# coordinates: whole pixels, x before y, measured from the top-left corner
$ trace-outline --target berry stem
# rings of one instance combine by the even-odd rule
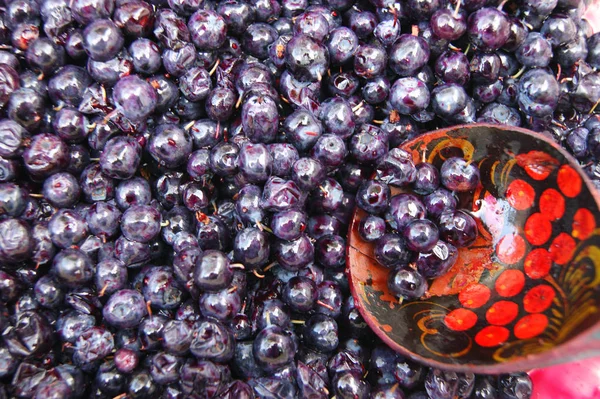
[[[320,300],[317,300],[317,304],[330,310],[330,311],[334,311],[335,309],[331,306],[330,305],[325,303]]]
[[[361,109],[363,106],[363,102],[362,99],[359,103],[352,108],[352,112],[354,112],[354,113]]]
[[[194,125],[196,121],[190,121],[189,123],[184,126],[184,130],[189,131],[193,125]]]
[[[515,75],[511,76],[511,78],[516,79],[517,79],[524,73],[527,68],[528,67],[522,67]]]
[[[211,76],[216,72],[217,68],[218,67],[220,63],[220,59],[218,57],[214,65],[209,72],[210,77]]]
[[[460,10],[460,8],[462,4],[462,0],[458,0],[454,10],[453,16],[456,18],[458,17],[458,14]]]
[[[590,110],[588,114],[592,115],[591,114],[595,111],[597,107],[600,103],[600,97],[598,100],[593,106]]]
[[[266,276],[259,274],[255,269],[253,270],[252,271],[252,272],[256,277],[260,279],[264,279],[265,277]]]

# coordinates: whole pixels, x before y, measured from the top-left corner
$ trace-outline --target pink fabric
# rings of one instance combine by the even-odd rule
[[[585,15],[585,17],[590,23],[594,29],[594,32],[599,32],[600,30],[600,2],[595,1],[590,7],[589,7]]]
[[[532,371],[530,373],[534,386],[532,399],[600,399],[600,356],[582,361],[575,362]]]

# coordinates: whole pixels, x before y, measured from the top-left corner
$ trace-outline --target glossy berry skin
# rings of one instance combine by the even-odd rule
[[[251,269],[258,268],[267,264],[269,260],[270,245],[268,237],[266,233],[256,228],[249,227],[241,231],[236,235],[233,246],[234,248],[234,259],[238,262],[242,263],[247,269]]]
[[[478,231],[477,225],[474,219],[467,212],[460,210],[455,211],[445,211],[440,216],[439,224],[440,238],[456,247],[467,247],[473,243],[477,237]]]
[[[306,198],[306,193],[303,193],[296,184],[296,183],[290,180],[286,180],[276,177],[270,177],[265,184],[260,205],[263,209],[271,211],[282,211],[292,209],[296,209],[302,206]]]
[[[315,245],[315,259],[324,267],[333,269],[341,267],[345,265],[346,258],[345,260],[346,245],[345,241],[341,236],[335,235],[330,235],[319,238]]]
[[[230,266],[230,262],[222,252],[214,250],[204,251],[201,257],[198,258],[194,271],[194,281],[200,289],[213,292],[223,289],[229,285],[233,278],[233,272]]]
[[[113,293],[104,307],[103,312],[104,320],[109,324],[119,329],[132,328],[138,326],[142,320],[147,314],[146,304],[143,296],[137,290],[123,289]]]
[[[295,77],[304,81],[318,81],[326,74],[328,66],[328,50],[324,46],[308,36],[304,35],[299,35],[292,38],[288,43],[286,51],[286,64]]]
[[[383,48],[372,45],[360,45],[354,56],[354,68],[355,74],[359,77],[367,79],[373,78],[381,74],[385,69],[387,61],[387,55]]]
[[[23,153],[23,141],[28,135],[27,131],[15,121],[8,119],[0,120],[0,156],[7,158],[13,158],[17,157]]]
[[[292,179],[301,190],[313,190],[323,181],[326,175],[326,171],[324,165],[319,161],[313,158],[306,157],[300,159],[293,164],[291,174]],[[333,141],[337,144],[337,140]]]
[[[426,208],[428,215],[436,220],[445,210],[454,210],[457,206],[457,200],[455,196],[449,191],[443,188],[439,188],[423,198],[423,202]]]
[[[354,131],[355,127],[354,114],[353,116],[352,108],[347,100],[338,97],[334,97],[322,102],[319,117],[322,122],[324,128],[327,133],[331,133],[343,139],[350,137]]]
[[[62,108],[55,116],[55,118],[52,124],[56,134],[62,139],[68,143],[80,143],[87,138],[89,130],[89,124],[87,118],[81,113],[76,110],[69,108]]]
[[[495,380],[491,378],[481,377],[477,376],[476,379],[472,395],[472,398],[477,399],[494,399],[498,397]]]
[[[433,278],[438,277],[446,273],[456,262],[458,255],[458,251],[453,245],[440,240],[439,240],[430,252],[420,253],[416,261],[417,270],[426,278]]]
[[[378,216],[370,215],[362,219],[359,226],[359,234],[362,240],[369,242],[377,241],[380,238],[385,234],[386,225],[384,219]]]
[[[249,26],[244,34],[242,42],[243,46],[247,53],[259,59],[266,59],[269,55],[269,46],[277,39],[278,35],[275,29],[270,24],[260,23],[254,23]]]
[[[433,13],[430,20],[430,25],[433,33],[439,38],[451,41],[459,39],[467,30],[467,22],[465,13],[460,11],[456,13],[451,8],[440,8]]]
[[[0,183],[0,213],[7,215],[7,216],[18,217],[24,212],[27,205],[28,197],[28,192],[20,187],[20,186],[13,183]]]
[[[118,4],[113,15],[113,19],[116,25],[121,28],[124,34],[134,37],[147,37],[152,31],[155,21],[155,16],[151,5],[146,2],[139,0],[133,0],[122,4]]]
[[[110,0],[78,0],[73,2],[70,7],[73,13],[74,19],[81,24],[88,24],[98,19],[110,17],[114,10],[115,2]]]
[[[190,18],[188,22],[188,26],[191,38],[196,47],[200,50],[213,50],[219,48],[225,41],[227,33],[227,26],[224,19],[220,15],[213,11],[209,10],[197,10]]]
[[[362,377],[361,373],[354,371],[349,371],[336,374],[333,379],[331,384],[336,395],[336,397],[347,398],[366,399],[370,397],[370,385]]]
[[[439,235],[438,227],[434,223],[427,219],[421,219],[419,220],[415,220],[409,223],[403,230],[403,235],[406,241],[407,248],[413,251],[420,252],[427,252],[433,249],[438,241]]]
[[[453,157],[445,160],[440,169],[441,182],[443,186],[449,190],[460,192],[472,191],[479,185],[480,179],[480,172],[478,167],[473,163],[471,163],[459,157]]]
[[[123,214],[121,224],[121,230],[124,236],[130,240],[145,243],[149,242],[157,236],[160,231],[161,216],[154,206],[146,205],[136,205],[128,208]]]
[[[378,214],[383,212],[388,208],[390,199],[390,190],[388,185],[377,181],[368,181],[363,183],[357,192],[356,198],[357,200],[357,206],[369,213],[374,214]]]
[[[170,169],[175,168],[185,163],[192,151],[193,145],[192,138],[188,132],[176,125],[172,124],[163,124],[158,126],[150,138],[147,149],[150,154],[160,165]]]
[[[53,261],[52,270],[57,279],[63,284],[70,287],[75,287],[80,286],[92,281],[94,275],[93,262],[85,253],[79,250],[69,248],[58,252]]]
[[[27,62],[34,71],[39,73],[50,74],[65,63],[65,53],[64,48],[56,44],[47,38],[39,38],[31,43],[27,49],[25,55]]]
[[[267,371],[274,371],[283,366],[293,361],[294,343],[290,336],[278,326],[269,326],[262,330],[256,337],[253,344],[253,349],[254,357],[258,365]]]
[[[399,75],[403,77],[412,75],[420,68],[428,62],[430,55],[430,51],[429,46],[425,40],[419,37],[407,34],[402,34],[390,50],[389,57],[389,63],[391,68]]]
[[[205,359],[216,362],[227,362],[233,357],[235,349],[235,341],[232,333],[226,326],[219,322],[207,319],[197,322],[194,327],[196,332],[190,346],[190,350],[193,355],[200,359]]]
[[[272,174],[281,177],[289,177],[291,174],[293,166],[300,157],[297,149],[289,143],[273,143],[266,146],[269,152],[269,153],[273,159]]]
[[[0,106],[4,107],[10,99],[10,95],[21,86],[19,79],[19,75],[15,69],[11,66],[7,64],[2,64],[0,67],[0,76],[3,82],[3,83],[0,87]]]
[[[390,92],[390,83],[388,79],[381,76],[379,76],[369,80],[365,83],[362,89],[362,95],[365,100],[366,101],[371,104],[378,104],[386,100]]]
[[[96,61],[107,61],[116,56],[123,46],[124,42],[123,36],[119,28],[111,20],[101,19],[93,22],[87,26],[83,32],[83,47],[90,58]]]
[[[145,302],[158,309],[165,310],[172,310],[178,308],[183,300],[184,296],[184,290],[176,280],[171,267],[161,266],[151,268],[145,277],[142,288],[142,292]]]
[[[47,200],[53,205],[59,208],[67,208],[73,206],[78,200],[81,192],[79,183],[73,175],[64,172],[55,174],[46,179],[42,189],[42,193]]]
[[[464,53],[448,50],[441,54],[437,59],[435,65],[435,72],[445,83],[456,83],[460,85],[465,85],[470,79],[470,67],[468,58]]]
[[[498,55],[481,52],[476,52],[471,59],[470,64],[471,79],[475,82],[483,84],[488,84],[494,82],[498,79],[501,67],[502,67],[502,61]]]
[[[114,361],[115,363],[115,367],[118,371],[122,373],[127,374],[131,373],[137,366],[139,362],[139,358],[137,353],[131,349],[125,348],[119,348],[115,353]]]
[[[87,372],[95,369],[102,359],[109,355],[114,348],[114,339],[112,334],[106,329],[102,327],[92,327],[81,334],[75,342],[75,350],[73,354],[73,362]]]
[[[500,399],[523,399],[531,397],[533,387],[531,379],[526,373],[512,373],[510,374],[505,374],[500,376],[498,380],[498,394]]]
[[[104,174],[112,178],[123,180],[132,178],[136,172],[140,163],[142,154],[142,148],[137,140],[130,136],[118,136],[109,140],[106,144],[100,156],[100,165]]]
[[[242,305],[241,293],[230,289],[226,289],[213,293],[205,293],[201,295],[199,303],[200,312],[206,317],[211,317],[221,321],[226,322],[234,318],[240,312]]]
[[[343,189],[337,180],[331,178],[327,178],[319,184],[319,189],[314,191],[311,194],[311,206],[315,211],[327,213],[334,212],[342,205],[343,197]]]
[[[388,221],[394,229],[401,230],[414,220],[423,219],[427,213],[424,205],[416,195],[403,193],[392,197],[387,213],[393,219]]]
[[[532,116],[541,117],[551,114],[557,106],[559,95],[559,86],[554,76],[542,69],[533,69],[526,72],[520,79],[518,87],[518,94],[517,99],[520,109],[525,113]],[[545,90],[539,90],[542,85]]]
[[[351,137],[348,147],[349,152],[358,164],[375,164],[385,155],[388,149],[388,145],[387,136],[377,127],[365,123],[360,126],[360,130]]]
[[[258,144],[246,143],[240,146],[240,152],[238,158],[239,170],[250,183],[260,183],[266,181],[272,172],[273,159],[268,150],[266,145],[258,143]]]
[[[420,112],[429,105],[430,97],[430,93],[425,83],[418,79],[413,77],[404,77],[395,81],[390,90],[390,94],[389,101],[393,108],[401,114],[408,115]]]
[[[48,94],[53,103],[58,104],[64,104],[77,107],[81,101],[84,89],[92,84],[92,81],[85,69],[70,65],[65,65],[53,76],[48,81]]]
[[[274,248],[274,256],[282,267],[288,270],[295,271],[301,269],[310,263],[314,258],[314,247],[307,235],[301,235],[298,239],[291,241],[286,241],[280,240],[275,243]]]
[[[374,251],[375,259],[383,266],[389,268],[408,263],[411,256],[405,241],[400,235],[392,233],[384,234],[384,235],[376,241]]]
[[[157,44],[148,39],[140,38],[131,43],[129,47],[129,52],[131,56],[134,70],[138,73],[143,74],[152,74],[157,72],[160,68],[162,64],[160,50]]]
[[[282,296],[283,301],[295,312],[307,312],[313,309],[317,300],[317,288],[314,281],[307,277],[298,276],[296,277],[292,277],[286,284],[283,291]]]
[[[439,187],[440,183],[440,172],[436,167],[429,163],[425,162],[422,162],[416,165],[417,172],[417,176],[415,181],[413,184],[413,190],[418,194],[423,195],[427,195],[432,193]]]
[[[23,160],[28,173],[34,178],[39,179],[60,171],[66,167],[68,163],[68,149],[65,143],[59,138],[53,134],[42,133],[33,138],[30,146],[23,152]]]
[[[259,143],[268,143],[274,140],[277,132],[278,124],[278,112],[276,103],[270,96],[256,95],[252,95],[243,103],[241,116],[244,132],[252,142]]]
[[[124,116],[135,122],[140,121],[144,119],[153,112],[157,104],[158,99],[156,90],[148,83],[135,75],[131,75],[120,79],[113,88],[113,100],[118,109],[122,112]]]
[[[432,110],[439,116],[446,119],[454,117],[466,108],[469,98],[465,90],[462,86],[452,83],[440,85],[433,89],[431,95],[431,102]]]
[[[165,325],[162,331],[163,342],[163,346],[167,352],[177,355],[184,355],[188,353],[193,336],[193,325],[184,320],[169,320]]]
[[[469,15],[467,23],[467,33],[472,44],[484,51],[491,51],[496,50],[503,46],[509,39],[510,29],[508,20],[504,12],[493,8],[489,8],[485,7],[478,10]]]
[[[305,326],[305,338],[306,344],[315,349],[324,352],[331,352],[336,349],[339,343],[339,334],[337,322],[331,317],[321,314],[316,314],[308,320]]]
[[[204,68],[199,67],[195,67],[186,71],[186,72],[180,79],[180,89],[182,93],[188,100],[196,102],[206,99],[209,94],[212,87],[212,83],[210,79],[210,76]]]
[[[415,181],[417,174],[415,166],[411,156],[408,152],[398,148],[394,148],[387,153],[379,162],[376,171],[376,179],[386,184],[400,187],[405,186]]]
[[[3,339],[8,350],[14,357],[21,357],[42,356],[47,353],[52,344],[52,328],[44,316],[33,310],[26,310],[21,313],[14,325],[7,328],[3,333]]]
[[[18,123],[29,131],[34,132],[40,127],[44,113],[44,98],[33,89],[29,88],[21,88],[14,91],[9,98],[7,106],[7,113],[8,117]]]
[[[134,177],[134,178],[121,182],[117,187],[115,191],[115,199],[117,204],[122,211],[133,205],[146,205],[150,203],[151,198],[150,185],[145,179],[138,177]]]
[[[388,288],[393,295],[409,300],[418,299],[424,294],[428,287],[427,282],[423,276],[413,269],[408,267],[401,267],[390,272],[388,279]]]
[[[358,47],[358,38],[352,30],[346,27],[339,27],[330,32],[327,42],[327,46],[332,64],[342,64],[349,60],[355,53]]]
[[[300,237],[305,230],[308,222],[306,213],[298,210],[290,210],[286,211],[278,212],[272,215],[270,226],[275,236],[284,240],[294,240]]]
[[[109,258],[98,263],[96,267],[95,276],[94,280],[97,291],[109,295],[118,290],[126,287],[128,274],[126,266],[117,259]]]
[[[546,67],[550,62],[553,54],[551,45],[540,33],[532,32],[525,39],[517,50],[515,55],[518,61],[523,65],[529,67]]]
[[[458,397],[468,398],[472,393],[475,381],[475,375],[472,373],[461,374],[463,373],[450,372],[442,371],[438,369],[431,369],[425,379],[425,387],[428,394],[432,397],[443,399],[448,399]]]
[[[307,110],[300,108],[286,118],[284,122],[283,127],[288,137],[288,141],[299,151],[307,151],[314,145],[322,133],[323,127],[313,115],[312,113]]]
[[[67,248],[77,244],[83,240],[87,234],[88,230],[83,216],[74,211],[66,209],[60,209],[50,219],[48,226],[50,233],[50,237],[55,245],[62,248]]]

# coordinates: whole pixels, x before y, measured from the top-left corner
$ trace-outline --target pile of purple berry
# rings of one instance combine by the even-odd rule
[[[433,164],[423,161],[415,166],[411,154],[398,148],[389,151],[380,161],[376,167],[374,179],[365,182],[357,190],[356,205],[369,214],[360,221],[358,233],[365,242],[374,242],[374,255],[379,264],[391,269],[388,279],[389,292],[401,299],[413,300],[425,295],[428,287],[427,279],[443,276],[455,263],[459,254],[456,248],[467,247],[476,240],[478,228],[475,220],[467,210],[457,209],[458,201],[454,193],[473,192],[480,183],[480,172],[478,166],[462,158],[452,157],[445,160],[439,171]],[[390,186],[400,188],[402,192],[392,197]]]
[[[456,170],[475,170],[462,159],[450,160],[439,176],[447,191],[435,183],[436,170],[427,164],[410,165],[397,146],[423,132],[458,123],[486,122],[528,127],[549,136],[571,151],[598,185],[600,167],[600,37],[582,17],[589,0],[165,0],[0,0],[0,399],[266,398],[271,399],[528,399],[533,387],[526,372],[492,377],[429,369],[400,356],[383,345],[364,322],[350,294],[345,269],[346,231],[356,204],[372,213],[361,227],[365,239],[378,239],[379,260],[404,272],[413,260],[404,246],[419,254],[415,264],[425,278],[440,273],[452,262],[453,246],[468,245],[473,235],[456,229],[460,223],[471,226],[468,213],[454,209],[452,192],[474,184],[473,176]],[[403,193],[383,201],[387,186],[410,184],[418,197]],[[401,296],[419,296],[405,290],[406,277],[396,272],[392,284]],[[427,213],[437,223],[409,221]],[[386,219],[395,232],[387,234]]]

